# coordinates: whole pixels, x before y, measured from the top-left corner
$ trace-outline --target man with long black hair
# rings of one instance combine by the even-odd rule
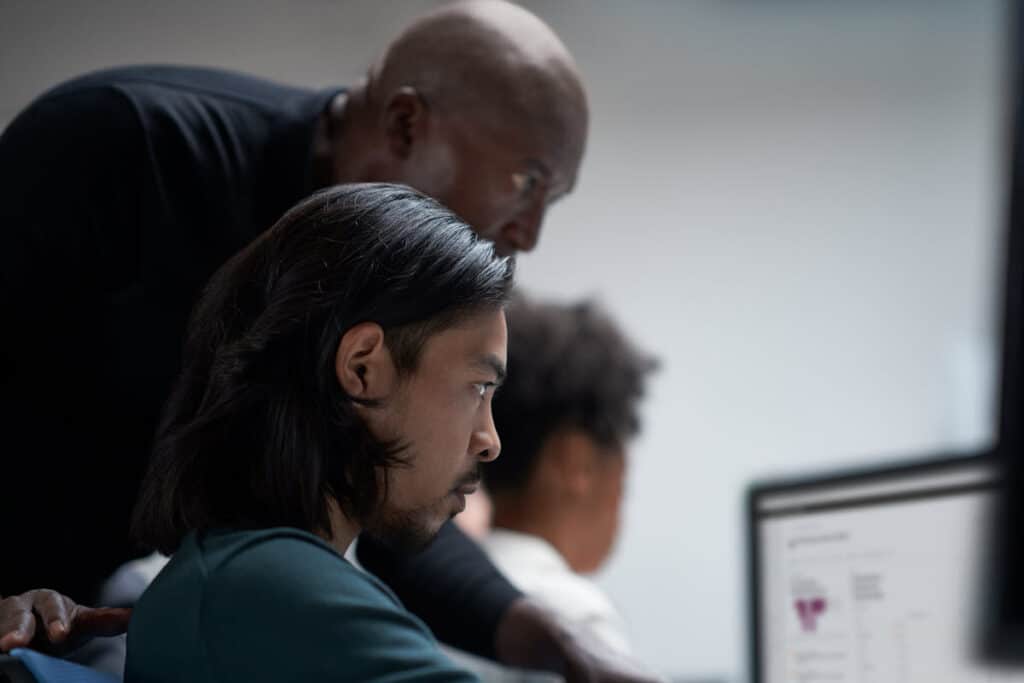
[[[507,334],[503,307],[512,287],[512,264],[439,204],[398,185],[339,186],[304,201],[218,271],[207,286],[189,323],[181,374],[168,401],[135,513],[133,531],[144,545],[174,556],[137,603],[128,638],[127,681],[304,680],[469,680],[442,655],[429,632],[383,585],[349,565],[341,556],[360,531],[405,552],[422,547],[461,509],[480,478],[479,465],[499,457],[500,443],[491,414],[491,399],[505,375]]]

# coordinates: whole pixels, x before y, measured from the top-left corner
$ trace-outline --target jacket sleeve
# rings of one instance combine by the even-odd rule
[[[364,534],[357,543],[356,554],[361,565],[379,578],[395,592],[407,608],[427,623],[438,639],[453,647],[494,660],[494,639],[498,624],[510,604],[523,595],[497,569],[482,550],[453,523],[449,521],[430,545],[418,554],[405,556],[392,552],[385,546]]]

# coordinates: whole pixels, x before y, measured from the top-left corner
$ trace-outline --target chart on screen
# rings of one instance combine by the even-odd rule
[[[944,485],[904,495],[887,491],[882,495],[857,493],[846,499],[800,500],[798,505],[769,507],[759,522],[761,639],[765,683],[991,683],[1024,680],[1024,673],[985,666],[976,660],[974,634],[984,566],[981,545],[995,493],[974,482],[967,485]]]

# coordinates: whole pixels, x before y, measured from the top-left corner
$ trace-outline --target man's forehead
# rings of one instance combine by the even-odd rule
[[[582,158],[585,132],[573,129],[568,123],[557,125],[549,121],[543,122],[523,121],[513,117],[503,117],[489,123],[482,121],[465,121],[461,133],[471,140],[471,153],[484,158],[478,160],[492,165],[497,158],[513,168],[534,170],[544,174],[551,183],[571,189]]]
[[[472,359],[471,364],[477,369],[486,373],[493,373],[496,382],[500,383],[505,379],[506,373],[506,358],[500,357],[495,353],[485,353],[479,355]]]
[[[574,179],[581,161],[584,143],[580,136],[568,130],[544,130],[532,132],[525,128],[520,133],[522,139],[517,143],[511,138],[504,138],[502,142],[510,152],[518,155],[522,163],[540,167],[551,175],[553,181],[571,183]]]
[[[428,351],[444,357],[449,363],[457,358],[460,362],[470,365],[487,364],[485,359],[492,358],[505,365],[507,352],[507,332],[504,309],[496,310],[472,314],[450,327],[435,334],[427,343]]]

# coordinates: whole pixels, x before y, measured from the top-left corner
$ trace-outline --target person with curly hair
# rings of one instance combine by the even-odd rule
[[[632,654],[623,621],[608,598],[583,575],[597,570],[610,555],[618,530],[630,439],[641,429],[637,411],[647,377],[657,366],[655,359],[632,346],[613,321],[592,302],[563,305],[517,297],[509,307],[509,376],[494,401],[495,420],[503,441],[503,458],[483,465],[484,480],[493,508],[493,527],[481,542],[495,564],[519,588],[589,633],[610,651],[625,655]]]

